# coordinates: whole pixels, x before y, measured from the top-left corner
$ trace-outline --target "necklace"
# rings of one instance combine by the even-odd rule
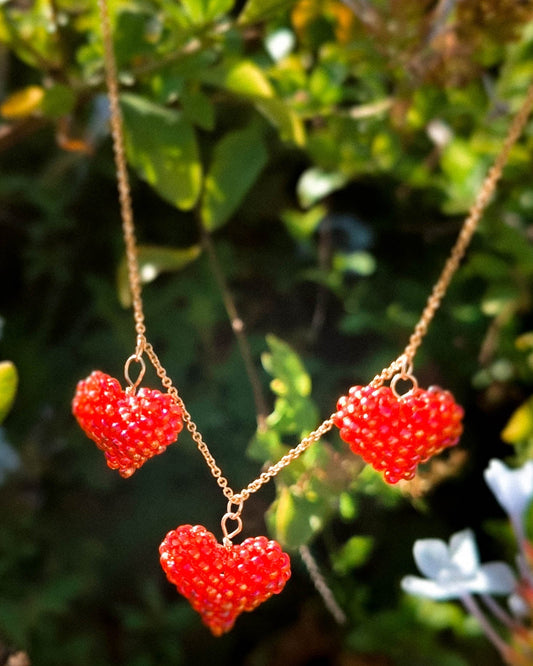
[[[128,386],[124,391],[117,380],[98,370],[79,382],[73,402],[73,412],[83,430],[104,452],[108,465],[127,478],[153,456],[163,453],[185,426],[227,502],[227,509],[221,520],[222,544],[202,526],[181,525],[167,534],[160,547],[160,561],[168,579],[201,615],[203,621],[217,636],[229,631],[240,613],[252,610],[272,596],[281,592],[290,576],[290,559],[276,541],[259,536],[234,545],[233,540],[243,530],[242,513],[245,501],[336,426],[341,437],[366,462],[383,473],[385,480],[390,483],[413,478],[417,465],[458,442],[462,429],[463,411],[449,392],[436,387],[420,389],[413,371],[414,359],[498,183],[512,147],[521,134],[533,105],[533,84],[529,89],[522,107],[513,120],[502,148],[484,182],[403,352],[365,386],[353,386],[338,402],[336,411],[276,462],[237,493],[232,489],[147,336],[137,255],[137,246],[125,152],[123,124],[119,101],[118,79],[107,0],[98,0],[103,37],[105,74],[110,108],[110,121],[136,338],[135,352],[125,361],[124,374]],[[139,387],[145,374],[145,356],[154,368],[166,392]],[[400,395],[397,390],[398,380],[410,381],[411,389]],[[138,371],[135,380],[130,377],[134,365]]]

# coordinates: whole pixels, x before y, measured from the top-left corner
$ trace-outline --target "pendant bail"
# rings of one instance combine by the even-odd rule
[[[418,381],[413,372],[413,363],[405,354],[401,360],[400,370],[392,378],[390,382],[390,388],[397,399],[409,393],[418,387]],[[412,386],[406,391],[402,393],[399,393],[396,386],[399,381],[411,382]]]
[[[144,360],[141,355],[134,354],[129,357],[125,363],[124,368],[124,376],[126,381],[129,385],[126,389],[126,393],[134,393],[136,389],[142,380],[145,374],[146,370],[146,365]],[[139,375],[138,373],[137,379],[133,381],[130,376],[129,369],[132,362],[140,363]]]
[[[238,535],[242,530],[243,524],[241,514],[243,507],[243,501],[237,503],[229,499],[227,506],[227,511],[222,518],[221,522],[221,526],[224,537],[223,542],[224,546],[229,550],[232,546],[232,538]],[[226,524],[228,520],[236,521],[237,524],[233,531],[229,532]],[[234,512],[231,505],[235,505],[237,508]]]

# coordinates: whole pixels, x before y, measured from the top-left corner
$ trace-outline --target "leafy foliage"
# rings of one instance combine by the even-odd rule
[[[497,663],[455,605],[415,607],[401,597],[397,580],[411,570],[410,543],[423,535],[481,526],[498,514],[483,493],[480,472],[492,456],[531,458],[533,248],[531,244],[531,124],[511,153],[503,182],[417,358],[415,371],[422,385],[436,383],[453,391],[468,413],[462,449],[426,467],[412,484],[389,488],[330,432],[245,505],[244,524],[253,536],[267,529],[294,552],[295,582],[213,647],[187,605],[165,584],[157,563],[157,546],[166,532],[181,523],[203,523],[215,532],[226,503],[188,438],[126,483],[107,470],[70,418],[69,404],[76,381],[97,367],[118,377],[135,343],[127,290],[114,172],[110,151],[97,3],[86,0],[9,0],[0,4],[0,312],[3,330],[0,371],[0,627],[0,643],[27,651],[35,664],[211,664],[214,648],[220,663],[354,663],[433,664]],[[234,489],[246,486],[263,464],[275,462],[335,409],[335,401],[351,384],[366,383],[402,351],[431,287],[532,78],[533,4],[508,0],[454,2],[326,0],[112,0],[111,7],[149,336]],[[333,632],[296,553],[308,543],[349,620],[345,629]],[[224,307],[231,293],[247,335],[264,413],[254,435],[256,400]]]

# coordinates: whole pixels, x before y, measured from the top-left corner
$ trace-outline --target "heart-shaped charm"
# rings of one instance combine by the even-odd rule
[[[350,445],[351,450],[376,469],[384,472],[385,480],[392,484],[402,479],[413,479],[418,464],[426,461],[432,456],[457,443],[462,432],[463,409],[455,402],[451,393],[434,386],[426,390],[416,387],[402,396],[397,396],[391,387],[354,386],[349,390],[349,394],[340,398],[337,405],[338,411],[332,420],[340,430],[340,437]]]
[[[118,380],[100,371],[94,371],[90,376],[78,383],[72,405],[72,411],[82,429],[104,452],[108,466],[119,471],[120,475],[127,479],[150,458],[165,451],[166,447],[175,441],[183,426],[181,410],[170,395],[154,389],[141,388],[136,392],[123,391]]]
[[[289,556],[282,551],[278,543],[263,536],[247,539],[240,544],[219,544],[213,534],[201,526],[183,525],[168,533],[160,546],[160,561],[168,579],[189,602],[216,637],[231,630],[239,613],[253,610],[273,595],[281,592],[291,574]]]

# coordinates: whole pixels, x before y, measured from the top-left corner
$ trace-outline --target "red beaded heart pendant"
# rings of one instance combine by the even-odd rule
[[[426,390],[417,387],[402,396],[397,396],[389,386],[374,388],[370,386],[355,386],[349,389],[349,394],[340,398],[337,405],[338,411],[332,420],[340,430],[340,437],[350,445],[351,450],[379,471],[383,471],[386,482],[393,484],[402,479],[413,479],[418,464],[424,462],[447,447],[457,444],[462,432],[463,409],[455,402],[451,393],[434,386]]]
[[[128,478],[150,458],[165,451],[166,447],[175,441],[183,426],[181,410],[169,394],[164,394],[154,389],[141,388],[136,392],[123,391],[118,380],[100,371],[94,371],[89,377],[79,382],[72,404],[72,411],[82,429],[104,452],[108,466],[113,469],[117,469],[122,477]]]
[[[281,592],[291,574],[289,556],[282,551],[278,543],[263,536],[247,539],[239,545],[223,545],[218,543],[214,535],[201,526],[183,525],[168,533],[160,546],[160,561],[168,579],[189,602],[216,637],[231,630],[237,617],[243,612],[253,610],[273,595]]]

